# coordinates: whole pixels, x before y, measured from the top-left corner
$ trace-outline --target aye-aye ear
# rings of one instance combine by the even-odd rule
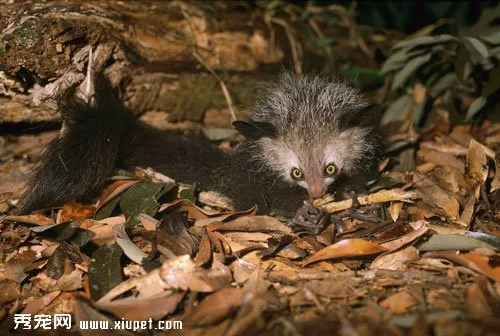
[[[273,137],[276,135],[276,129],[272,124],[264,122],[259,122],[251,120],[247,121],[236,120],[232,124],[240,133],[249,138]]]
[[[382,115],[383,111],[382,106],[378,104],[371,104],[354,112],[349,114],[349,118],[346,123],[350,126],[355,126],[376,127],[379,125]]]

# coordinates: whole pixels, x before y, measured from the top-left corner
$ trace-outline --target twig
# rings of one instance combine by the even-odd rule
[[[419,198],[419,193],[415,190],[408,191],[401,189],[393,189],[391,190],[383,190],[369,195],[363,196],[358,197],[357,199],[360,205],[364,205],[378,203],[383,203],[393,201],[408,201]],[[313,204],[318,207],[320,206],[325,209],[330,213],[334,213],[351,208],[353,203],[352,199],[349,199],[337,202],[329,202],[332,200],[327,198],[326,200],[316,200]]]

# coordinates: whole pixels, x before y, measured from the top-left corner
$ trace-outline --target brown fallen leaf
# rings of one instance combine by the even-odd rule
[[[4,219],[5,221],[9,221],[21,223],[38,225],[40,226],[51,225],[55,224],[53,220],[43,215],[39,214],[33,214],[29,215],[20,215],[22,216],[11,215],[5,216]]]
[[[374,261],[370,264],[370,269],[402,270],[406,268],[406,263],[416,260],[420,258],[418,250],[414,246],[409,246],[401,250],[396,251],[389,253],[382,254],[376,257]]]
[[[418,221],[409,224],[417,228],[402,236],[384,243],[381,243],[380,246],[381,246],[389,251],[392,251],[401,248],[401,247],[410,243],[414,241],[428,232],[429,228],[426,221]]]
[[[467,166],[466,174],[470,177],[475,180],[480,184],[483,184],[486,180],[488,176],[488,156],[492,154],[494,159],[494,152],[489,149],[475,140],[471,140],[466,158]]]
[[[51,303],[56,297],[60,295],[61,291],[54,291],[43,296],[30,301],[22,311],[21,314],[35,314],[39,312]]]
[[[0,282],[0,305],[3,305],[7,303],[17,299],[21,295],[20,288],[18,283],[12,280],[6,279],[1,279]]]
[[[213,223],[207,226],[207,230],[212,231],[229,231],[272,232],[280,232],[290,234],[292,234],[292,231],[290,227],[284,224],[276,218],[268,216],[248,216],[246,217],[240,217],[233,220],[223,223],[221,222]]]
[[[345,239],[326,247],[312,255],[303,262],[303,267],[318,261],[350,257],[361,257],[372,256],[387,251],[387,249],[379,244],[368,241],[364,239],[355,238],[351,239]]]
[[[212,292],[230,285],[232,278],[230,271],[227,267],[223,269],[219,262],[218,269],[214,268],[207,270],[200,267],[196,267],[196,265],[187,254],[166,261],[160,268],[160,277],[168,287],[201,292]],[[213,265],[216,265],[215,260]]]
[[[139,183],[141,180],[119,180],[114,182],[106,188],[100,197],[95,205],[95,211],[97,211],[103,206],[120,194],[135,184]]]
[[[403,206],[403,202],[394,201],[390,203],[389,210],[391,217],[394,222],[396,222],[399,217],[401,211]]]
[[[58,214],[56,223],[61,223],[66,222],[70,220],[77,221],[86,219],[92,217],[95,211],[95,206],[85,206],[79,203],[75,202],[70,202],[65,204]]]
[[[475,194],[471,194],[465,203],[464,208],[460,216],[460,220],[456,223],[463,225],[466,229],[467,227],[468,229],[471,224],[474,217],[475,206],[477,201]]]
[[[428,257],[437,258],[443,258],[464,266],[469,268],[486,276],[495,281],[500,282],[500,266],[491,266],[489,262],[491,257],[479,255],[474,253],[467,253],[458,255],[454,252],[446,251],[441,252],[429,252],[423,255],[424,258]]]
[[[420,147],[440,152],[445,153],[451,154],[455,156],[466,156],[467,152],[467,148],[459,144],[440,143],[432,141],[425,141],[420,143]]]
[[[415,185],[418,189],[419,194],[423,201],[444,211],[445,214],[452,220],[457,220],[459,213],[459,204],[457,200],[452,196],[447,193],[439,186],[433,181],[427,177],[423,175],[418,173],[414,173],[413,177],[413,181]]]
[[[142,213],[140,214],[139,215],[139,219],[144,228],[149,231],[155,231],[157,230],[157,226],[160,221],[149,215]]]
[[[136,320],[143,321],[151,319],[158,320],[175,311],[180,303],[184,298],[186,292],[173,293],[166,292],[153,297],[141,298],[133,297],[129,297],[104,303],[96,303],[96,307],[106,311],[110,312],[120,318],[123,318],[129,320]]]
[[[241,288],[224,288],[207,297],[198,305],[192,314],[186,317],[185,324],[189,326],[195,326],[199,327],[214,324],[219,321],[220,321],[236,311],[246,302],[251,300],[254,295],[250,292]]]
[[[449,166],[453,167],[457,169],[464,174],[465,170],[465,164],[460,160],[451,154],[445,153],[440,152],[423,148],[417,152],[418,157],[425,161],[433,163],[440,166]]]
[[[464,293],[466,306],[471,318],[478,320],[482,320],[486,318],[493,318],[495,314],[486,297],[485,293],[478,284],[473,283],[466,287]]]
[[[402,314],[406,312],[409,308],[413,306],[417,303],[413,296],[406,291],[402,291],[389,297],[380,303],[381,307],[388,310],[394,314]]]

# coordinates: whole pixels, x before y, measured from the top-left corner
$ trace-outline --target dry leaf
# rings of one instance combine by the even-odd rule
[[[178,306],[185,296],[186,292],[173,293],[166,292],[157,296],[144,298],[128,297],[126,298],[104,303],[96,303],[96,307],[114,314],[115,316],[129,320],[134,320],[143,321],[151,319],[158,320],[170,314],[176,310]]]
[[[79,203],[75,202],[70,202],[65,204],[58,214],[57,219],[57,223],[61,223],[66,222],[71,220],[76,221],[84,220],[93,216],[95,209],[93,206],[85,206]]]
[[[466,306],[471,318],[478,320],[482,320],[486,318],[494,318],[493,310],[489,303],[483,290],[475,282],[466,287],[464,294],[465,298]]]
[[[370,266],[370,269],[378,269],[397,270],[406,269],[406,263],[416,260],[420,258],[418,250],[414,246],[409,246],[401,250],[388,253],[377,256]]]
[[[191,315],[186,317],[185,323],[190,326],[195,326],[200,327],[215,323],[225,318],[230,314],[234,312],[247,301],[251,300],[253,294],[241,288],[224,288],[207,297],[199,304]]]
[[[33,315],[39,312],[51,303],[61,292],[62,291],[54,291],[43,296],[35,299],[29,302],[22,311],[21,314],[31,314]]]
[[[394,314],[401,314],[405,313],[408,309],[413,306],[417,303],[414,297],[406,291],[403,291],[391,296],[380,303],[381,307],[390,311]]]
[[[4,219],[6,221],[11,221],[20,223],[31,224],[42,226],[51,225],[55,224],[53,220],[47,217],[40,214],[30,214],[32,215],[27,215],[17,216],[13,215],[5,216]]]
[[[479,184],[483,184],[486,180],[488,176],[488,163],[487,154],[490,150],[475,140],[471,140],[468,151],[466,160],[467,164],[467,175],[478,182]],[[494,158],[494,152],[493,155]]]
[[[303,266],[306,266],[312,263],[319,261],[339,258],[354,257],[362,257],[375,255],[387,251],[387,248],[381,246],[381,245],[362,239],[355,238],[351,239],[345,239],[326,247],[312,255],[304,261]]]
[[[448,166],[453,167],[459,170],[463,174],[465,171],[465,164],[460,160],[456,158],[451,154],[444,153],[423,148],[418,151],[417,154],[422,160],[433,163],[440,166]]]
[[[468,253],[457,255],[456,253],[444,251],[445,252],[431,252],[427,253],[422,257],[427,257],[442,258],[447,259],[454,262],[467,267],[488,277],[493,280],[499,282],[500,280],[500,266],[491,266],[489,262],[490,258],[486,256],[478,255],[474,253]]]
[[[188,255],[184,255],[166,261],[162,266],[160,270],[160,277],[168,287],[201,292],[212,292],[218,289],[228,286],[232,280],[230,273],[229,274],[216,271],[212,271],[197,267]]]
[[[389,210],[392,219],[395,223],[398,220],[400,213],[402,209],[403,203],[401,202],[395,201],[390,203]]]
[[[118,180],[109,185],[101,195],[95,206],[95,211],[97,211],[114,198],[128,189],[132,186],[140,182],[140,180]]]
[[[448,194],[442,189],[434,182],[430,179],[423,175],[416,172],[413,177],[413,181],[418,189],[420,195],[423,201],[427,203],[432,206],[436,206],[444,211],[444,212],[451,220],[455,220],[458,218],[459,210],[459,204],[457,200],[452,196]]]
[[[224,223],[219,222],[210,224],[207,228],[207,230],[212,231],[246,231],[255,232],[253,231],[262,232],[280,232],[284,233],[291,234],[292,232],[290,227],[284,224],[277,219],[273,217],[267,216],[249,216],[245,217],[240,217],[228,222]]]

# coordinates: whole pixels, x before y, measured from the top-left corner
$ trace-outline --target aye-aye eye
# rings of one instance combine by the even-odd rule
[[[333,175],[336,171],[336,166],[333,164],[329,164],[325,167],[324,174],[328,176],[329,176]]]
[[[301,170],[297,168],[293,168],[291,171],[291,177],[296,180],[301,180],[303,178],[303,174]]]

